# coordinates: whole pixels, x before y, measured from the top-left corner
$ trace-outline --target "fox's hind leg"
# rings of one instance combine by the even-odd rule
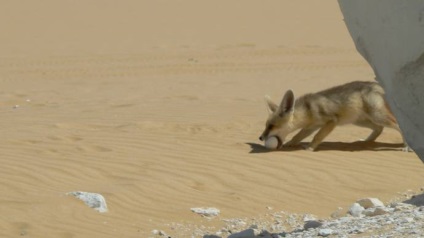
[[[413,151],[409,146],[406,141],[401,130],[400,129],[399,125],[396,123],[390,123],[386,125],[387,127],[397,130],[400,134],[401,135],[404,147],[403,146],[402,151],[407,152],[413,152]]]
[[[361,127],[365,127],[371,129],[372,129],[372,131],[370,135],[365,139],[362,140],[364,141],[371,142],[376,140],[381,133],[382,133],[384,126],[378,125],[374,123],[371,121],[365,120],[367,121],[360,121],[353,123],[356,125]]]
[[[371,117],[372,122],[380,126],[391,128],[396,130],[401,134],[404,146],[402,149],[403,151],[407,152],[411,152],[412,150],[408,145],[398,124],[396,120],[392,114],[388,110],[387,114],[377,114],[377,113]]]

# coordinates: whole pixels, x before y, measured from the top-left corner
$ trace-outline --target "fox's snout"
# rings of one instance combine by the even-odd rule
[[[260,134],[259,140],[262,141],[266,140],[269,135],[270,131],[270,127],[268,125],[266,128],[261,135]]]
[[[270,131],[266,130],[260,135],[259,139],[260,141],[264,141],[268,136],[269,132]]]

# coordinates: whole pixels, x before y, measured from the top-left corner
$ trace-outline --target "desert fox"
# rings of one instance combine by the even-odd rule
[[[351,124],[372,129],[371,133],[364,141],[375,141],[385,127],[393,128],[401,132],[396,120],[384,98],[385,93],[382,87],[376,82],[369,82],[355,81],[318,92],[304,95],[295,100],[293,92],[289,89],[285,94],[279,106],[277,105],[268,98],[266,98],[270,113],[265,129],[259,139],[264,140],[270,136],[277,136],[283,143],[285,138],[288,134],[297,130],[301,129],[285,146],[293,146],[298,144],[304,139],[319,129],[312,141],[306,149],[314,151],[327,135],[338,125]],[[404,150],[408,151],[409,147],[404,142],[405,146]]]

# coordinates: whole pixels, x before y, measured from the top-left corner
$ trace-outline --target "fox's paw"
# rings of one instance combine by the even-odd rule
[[[402,148],[402,151],[405,152],[415,152],[408,146],[406,146]]]
[[[316,148],[314,148],[308,145],[306,145],[302,147],[307,151],[310,151],[315,152],[316,150]]]

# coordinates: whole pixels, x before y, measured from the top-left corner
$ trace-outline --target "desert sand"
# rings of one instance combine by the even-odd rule
[[[325,141],[318,152],[305,151],[300,148],[270,152],[264,151],[258,138],[264,127],[267,112],[263,98],[267,94],[278,102],[289,87],[297,96],[354,80],[374,80],[374,73],[357,52],[345,26],[337,1],[199,1],[192,0],[170,1],[48,1],[28,2],[6,1],[0,10],[0,27],[3,33],[0,43],[0,120],[2,135],[0,139],[0,237],[149,237],[153,229],[172,231],[169,224],[187,224],[219,227],[221,220],[240,217],[255,218],[272,210],[299,213],[309,213],[325,218],[340,207],[345,208],[361,197],[377,197],[385,202],[408,190],[418,191],[424,184],[424,166],[415,154],[400,151],[401,136],[395,130],[385,129],[376,143],[366,144],[357,141],[368,135],[369,130],[352,126],[338,127]],[[99,213],[66,193],[72,191],[84,191],[100,193],[105,197],[109,208],[108,213]],[[215,207],[221,210],[219,217],[209,220],[191,212],[192,207]]]

